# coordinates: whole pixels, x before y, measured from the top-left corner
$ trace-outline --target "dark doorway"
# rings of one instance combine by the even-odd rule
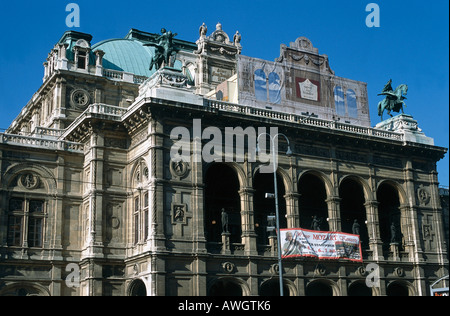
[[[239,190],[240,188],[239,180],[233,168],[221,163],[216,163],[210,166],[206,174],[205,203],[205,219],[206,237],[208,242],[221,242],[221,236],[223,232],[222,221],[222,209],[224,209],[228,216],[228,230],[230,234],[230,239],[232,243],[241,243],[241,225],[240,202]]]
[[[348,290],[348,296],[372,296],[372,288],[368,287],[364,282],[358,282],[351,284]]]
[[[359,232],[361,243],[363,248],[367,248],[369,245],[369,240],[366,222],[366,213],[364,192],[362,186],[357,181],[350,179],[345,179],[341,184],[339,190],[341,200],[340,205],[342,231],[348,233],[354,234],[353,226],[355,223],[355,219],[359,227]]]
[[[397,283],[393,283],[389,285],[387,289],[387,296],[409,296],[409,292],[407,287],[401,284]]]
[[[306,289],[306,296],[333,296],[333,291],[330,285],[324,283],[319,281],[320,282],[314,282],[309,284]]]
[[[243,296],[243,292],[241,286],[235,281],[231,279],[221,279],[216,281],[215,281],[213,285],[210,287],[209,292],[209,296]]]
[[[299,201],[299,207],[300,227],[307,229],[312,229],[312,222],[315,215],[320,222],[320,231],[329,231],[329,226],[327,221],[328,215],[328,209],[326,201],[327,196],[324,182],[318,177],[313,174],[308,174],[301,176],[298,187],[300,196]]]
[[[260,296],[280,296],[280,286],[279,279],[272,279],[262,284],[260,290]],[[283,287],[284,296],[288,296],[290,295],[289,288],[284,282]]]
[[[147,296],[146,286],[142,280],[135,280],[130,284],[129,296]]]
[[[377,191],[377,199],[379,203],[378,209],[379,217],[379,226],[381,239],[384,244],[384,250],[388,249],[390,243],[399,243],[400,246],[402,240],[401,225],[401,215],[399,207],[400,206],[399,193],[395,187],[386,183],[380,185]]]
[[[275,232],[273,233],[267,232],[268,221],[266,216],[275,215],[276,211],[275,204],[275,200],[272,198],[266,198],[266,193],[274,193],[274,178],[273,173],[267,174],[258,171],[254,178],[254,187],[255,191],[254,196],[254,207],[255,229],[257,236],[257,243],[260,245],[268,245],[269,243],[268,237],[272,235],[275,236]],[[277,182],[278,196],[279,212],[280,228],[287,228],[286,210],[285,189],[284,184],[281,177],[277,174]]]

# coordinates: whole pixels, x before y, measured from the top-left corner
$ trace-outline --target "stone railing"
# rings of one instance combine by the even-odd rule
[[[102,72],[103,77],[105,77],[112,80],[118,81],[122,81],[137,84],[141,84],[148,78],[144,76],[139,76],[131,73],[119,71],[108,69],[103,69]]]
[[[113,117],[120,118],[127,112],[127,108],[126,108],[115,106],[100,103],[96,103],[91,105],[86,109],[84,113],[91,113],[109,116]]]
[[[404,141],[404,134],[393,132],[373,128],[342,123],[334,121],[325,120],[306,116],[275,111],[271,110],[246,106],[215,100],[206,100],[205,105],[207,107],[221,111],[230,112],[235,112],[249,115],[290,122],[323,128],[347,132],[355,134],[364,135],[399,141]]]
[[[4,144],[35,148],[54,150],[62,151],[66,151],[78,153],[84,153],[84,145],[79,143],[53,139],[47,138],[35,137],[19,135],[6,134],[0,133],[0,144]]]
[[[56,139],[60,137],[63,134],[64,130],[47,128],[41,127],[36,127],[32,133],[32,136],[35,137],[48,138],[52,138]]]

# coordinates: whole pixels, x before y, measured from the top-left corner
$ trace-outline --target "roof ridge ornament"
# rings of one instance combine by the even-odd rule
[[[223,55],[226,54],[232,56],[238,55],[242,52],[242,47],[240,43],[243,36],[237,30],[233,37],[233,41],[231,41],[229,36],[222,28],[222,24],[219,22],[217,22],[215,31],[211,35],[207,36],[208,29],[205,23],[202,24],[199,29],[200,38],[197,41],[198,49],[193,53],[198,54],[206,53],[206,44],[210,47],[211,51],[218,52]],[[237,48],[237,52],[232,49],[235,47]],[[213,46],[210,45],[213,44]]]

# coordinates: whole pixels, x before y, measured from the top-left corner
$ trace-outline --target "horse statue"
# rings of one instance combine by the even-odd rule
[[[170,31],[166,31],[163,27],[161,30],[162,35],[156,38],[155,41],[158,43],[152,43],[144,44],[144,46],[151,46],[155,47],[155,53],[151,61],[150,65],[149,70],[152,70],[155,66],[156,70],[157,70],[164,66],[172,67],[171,58],[173,56],[180,50],[175,47],[173,42],[173,38],[179,34],[174,34]]]
[[[407,98],[403,95],[407,95],[408,89],[408,85],[404,84],[399,85],[394,91],[391,85],[392,81],[393,80],[389,80],[389,82],[385,86],[382,92],[377,95],[382,95],[386,96],[384,100],[380,101],[378,105],[378,114],[383,121],[383,113],[385,109],[392,118],[393,116],[390,111],[398,112],[397,113],[401,111],[404,115],[403,107],[406,106],[404,100]]]

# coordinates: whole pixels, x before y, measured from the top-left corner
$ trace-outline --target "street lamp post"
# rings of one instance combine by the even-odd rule
[[[277,177],[277,173],[276,175],[278,165],[276,164],[277,158],[277,153],[275,150],[275,139],[280,136],[283,136],[286,140],[288,144],[288,148],[286,154],[291,157],[292,153],[289,140],[285,134],[279,133],[272,137],[267,133],[263,133],[258,136],[257,145],[257,154],[259,151],[259,138],[264,135],[268,136],[271,142],[272,146],[272,157],[274,181],[274,193],[276,217],[276,224],[278,251],[278,260],[279,274],[280,292],[280,296],[284,296],[283,282],[282,273],[282,263],[281,252],[282,250],[280,234],[279,207],[278,198]]]

